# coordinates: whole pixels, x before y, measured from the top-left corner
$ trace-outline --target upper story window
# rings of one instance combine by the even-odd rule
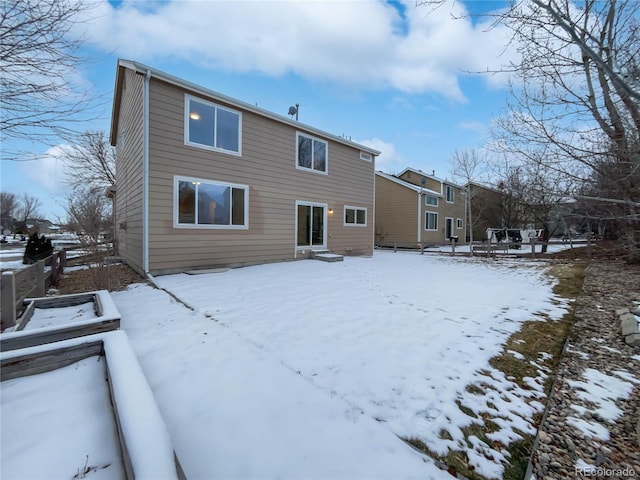
[[[296,168],[327,174],[328,172],[328,146],[327,142],[301,133],[297,133],[296,154]]]
[[[454,203],[455,199],[455,194],[454,187],[447,185],[446,186],[446,201],[449,203]]]
[[[233,154],[241,154],[241,113],[226,108],[207,101],[186,95],[185,100],[185,143],[191,145]]]
[[[345,216],[344,219],[344,226],[354,226],[356,225],[361,226],[367,226],[367,208],[362,208],[349,206],[345,206],[344,209]]]
[[[372,160],[372,156],[371,154],[367,152],[361,151],[360,154],[360,159],[366,161],[371,162]]]
[[[463,219],[459,218],[457,218],[456,221],[456,225],[457,229],[462,229],[463,227]]]
[[[425,195],[425,205],[432,206],[438,206],[438,198],[434,196],[429,195]]]
[[[175,214],[174,223],[176,227],[209,228],[244,229],[248,228],[248,186],[184,177],[175,177],[174,178],[174,208]]]

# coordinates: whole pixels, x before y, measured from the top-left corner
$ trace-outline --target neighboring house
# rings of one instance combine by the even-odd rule
[[[499,190],[486,185],[475,182],[470,182],[465,186],[470,193],[471,216],[473,227],[473,237],[474,241],[485,241],[487,237],[486,233],[488,228],[518,228],[519,226],[505,225],[505,217],[504,213],[505,205],[505,198],[504,193]]]
[[[312,251],[330,251],[337,254],[371,255],[373,251],[374,162],[377,151],[213,91],[133,61],[118,60],[110,137],[117,153],[115,197],[115,222],[119,255],[139,273],[159,274],[222,266],[238,266],[308,257]]]
[[[450,242],[451,237],[457,237],[463,242],[465,237],[465,204],[464,189],[453,183],[411,168],[407,168],[398,175],[391,175],[376,171],[376,198],[375,221],[376,246],[396,246],[413,248],[421,244],[439,244]]]

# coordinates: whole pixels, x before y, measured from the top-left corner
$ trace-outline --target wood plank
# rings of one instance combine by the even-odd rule
[[[22,314],[18,320],[15,327],[14,332],[23,330],[26,325],[31,319],[35,309],[35,301],[25,302],[23,303],[28,303],[27,307]]]
[[[71,296],[65,296],[45,298],[39,298],[35,300],[35,308],[40,308],[44,309],[74,306],[80,305],[89,302],[95,302],[97,296],[94,294],[75,294]]]
[[[8,351],[40,345],[52,343],[63,340],[116,330],[120,328],[120,319],[110,319],[95,322],[85,325],[71,325],[51,331],[51,330],[42,332],[37,329],[30,331],[22,331],[23,335],[0,340],[0,351]]]
[[[117,431],[122,459],[125,472],[125,478],[128,480],[135,480],[135,474],[127,446],[126,437],[123,430],[120,416],[118,413],[118,407],[113,388],[113,382],[108,361],[106,363],[107,379],[109,390],[110,399],[112,407],[112,411],[117,428]]]
[[[101,340],[70,347],[65,347],[3,359],[0,363],[0,381],[8,380],[25,376],[48,372],[71,364],[94,355],[104,355],[104,349],[103,342]]]

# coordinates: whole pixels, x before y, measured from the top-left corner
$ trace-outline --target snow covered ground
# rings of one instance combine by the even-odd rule
[[[94,356],[48,373],[2,381],[1,399],[2,415],[1,429],[2,447],[1,476],[5,479],[39,479],[70,478],[84,470],[85,466],[94,468],[86,477],[94,480],[120,478],[124,477],[115,421],[113,417],[104,363],[100,357]]]
[[[67,307],[47,308],[35,308],[31,318],[23,329],[27,330],[54,326],[58,326],[64,323],[73,323],[97,318],[93,301],[89,301],[82,304]]]
[[[186,307],[163,291],[139,284],[112,294],[131,342],[156,397],[187,478],[451,478],[397,437],[419,439],[434,452],[464,451],[478,471],[488,477],[500,478],[508,455],[503,446],[519,438],[517,431],[535,433],[531,417],[542,410],[544,367],[540,367],[538,377],[529,379],[530,388],[524,390],[489,365],[489,359],[502,351],[503,343],[528,320],[558,319],[566,310],[566,302],[553,296],[551,280],[544,275],[542,264],[422,255],[416,253],[378,251],[373,258],[346,258],[344,262],[328,263],[312,260],[265,265],[200,275],[182,274],[158,277],[156,282],[191,308]],[[476,422],[482,413],[491,415],[499,427],[490,446],[477,438],[463,439],[462,428]],[[481,385],[484,394],[469,393],[468,385]],[[472,411],[475,415],[464,414],[457,403]]]
[[[520,437],[518,432],[535,434],[532,417],[543,409],[544,352],[541,356],[537,377],[528,379],[530,388],[524,389],[490,366],[489,359],[502,351],[504,342],[528,320],[552,321],[566,312],[566,302],[552,294],[553,282],[544,273],[544,264],[521,261],[424,255],[413,252],[377,251],[373,258],[345,258],[344,262],[332,263],[309,260],[271,264],[200,275],[182,274],[158,277],[157,282],[165,291],[141,284],[110,294],[122,316],[121,327],[125,330],[150,385],[187,478],[378,479],[449,479],[449,474],[438,469],[432,460],[409,447],[401,438],[418,439],[434,452],[463,451],[477,471],[489,478],[500,478],[509,455],[503,447]],[[491,435],[491,445],[473,436],[464,438],[462,428],[478,422],[480,415],[489,415],[499,429]],[[24,419],[26,432],[32,432],[38,419]],[[5,450],[5,406],[3,402],[2,441]],[[25,393],[16,395],[18,404]]]

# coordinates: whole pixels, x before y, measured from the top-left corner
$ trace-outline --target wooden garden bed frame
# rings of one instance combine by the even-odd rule
[[[121,316],[108,291],[101,290],[86,293],[24,299],[25,310],[18,320],[12,331],[0,334],[0,350],[6,351],[54,342],[67,339],[119,329]],[[93,302],[96,318],[74,322],[66,322],[56,325],[29,330],[23,330],[31,319],[36,308],[55,308],[79,305],[88,302]]]
[[[169,435],[153,395],[135,355],[131,349],[126,333],[122,331],[115,331],[0,353],[0,380],[4,381],[26,376],[49,372],[92,356],[102,356],[105,360],[108,384],[113,414],[115,419],[126,479],[145,478],[182,479],[186,478],[171,444]]]

